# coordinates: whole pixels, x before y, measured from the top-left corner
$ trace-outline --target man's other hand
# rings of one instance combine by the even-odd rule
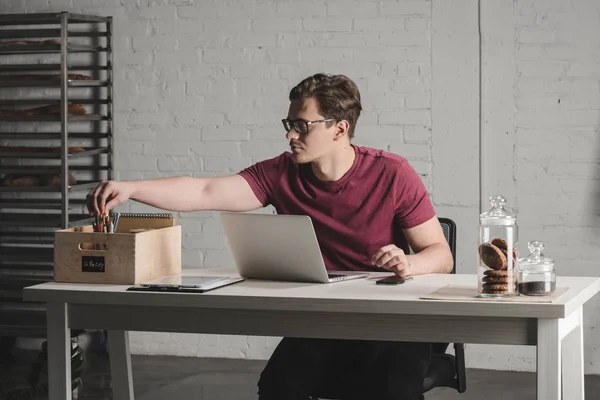
[[[371,259],[371,263],[376,266],[394,272],[396,275],[404,278],[409,275],[410,264],[404,251],[393,244],[391,244],[383,247],[375,253]]]

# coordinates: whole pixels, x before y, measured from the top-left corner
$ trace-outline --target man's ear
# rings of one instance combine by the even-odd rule
[[[334,140],[338,140],[348,135],[349,128],[350,128],[349,124],[347,120],[342,120],[337,122],[336,126],[336,130],[334,138]]]

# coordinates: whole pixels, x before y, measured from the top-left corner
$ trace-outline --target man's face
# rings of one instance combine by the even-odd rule
[[[314,161],[329,153],[332,149],[337,128],[334,120],[333,123],[322,122],[309,124],[307,133],[299,133],[292,126],[286,135],[286,137],[289,141],[294,162],[299,163],[306,163]],[[316,98],[306,98],[308,99],[295,100],[291,102],[288,113],[288,119],[292,121],[297,120],[302,120],[306,122],[316,121],[326,119],[318,112],[318,104]]]

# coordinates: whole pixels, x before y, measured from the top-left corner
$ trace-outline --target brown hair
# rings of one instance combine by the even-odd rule
[[[349,124],[349,129],[348,134],[349,138],[353,137],[356,124],[362,109],[359,90],[355,83],[347,77],[343,75],[316,74],[303,80],[290,91],[289,98],[290,101],[303,99],[314,97],[317,101],[320,114],[325,118],[331,118],[337,121],[346,120]]]

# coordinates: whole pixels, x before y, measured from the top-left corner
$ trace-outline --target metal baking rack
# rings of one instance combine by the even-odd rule
[[[42,106],[60,105],[60,113],[53,115],[0,115],[0,336],[25,337],[46,337],[45,309],[43,304],[22,302],[22,287],[53,280],[53,234],[58,229],[90,224],[91,220],[85,208],[85,196],[100,180],[113,178],[113,90],[112,17],[62,13],[0,14],[0,110],[7,111],[29,109]],[[2,184],[5,176],[36,176],[49,174],[58,175],[58,184],[43,186],[7,186]],[[86,110],[86,115],[68,115],[68,104],[82,104]],[[86,75],[89,80],[70,79],[72,74]],[[69,184],[69,175],[74,175],[76,184]],[[81,147],[80,151],[71,153],[70,147]]]

